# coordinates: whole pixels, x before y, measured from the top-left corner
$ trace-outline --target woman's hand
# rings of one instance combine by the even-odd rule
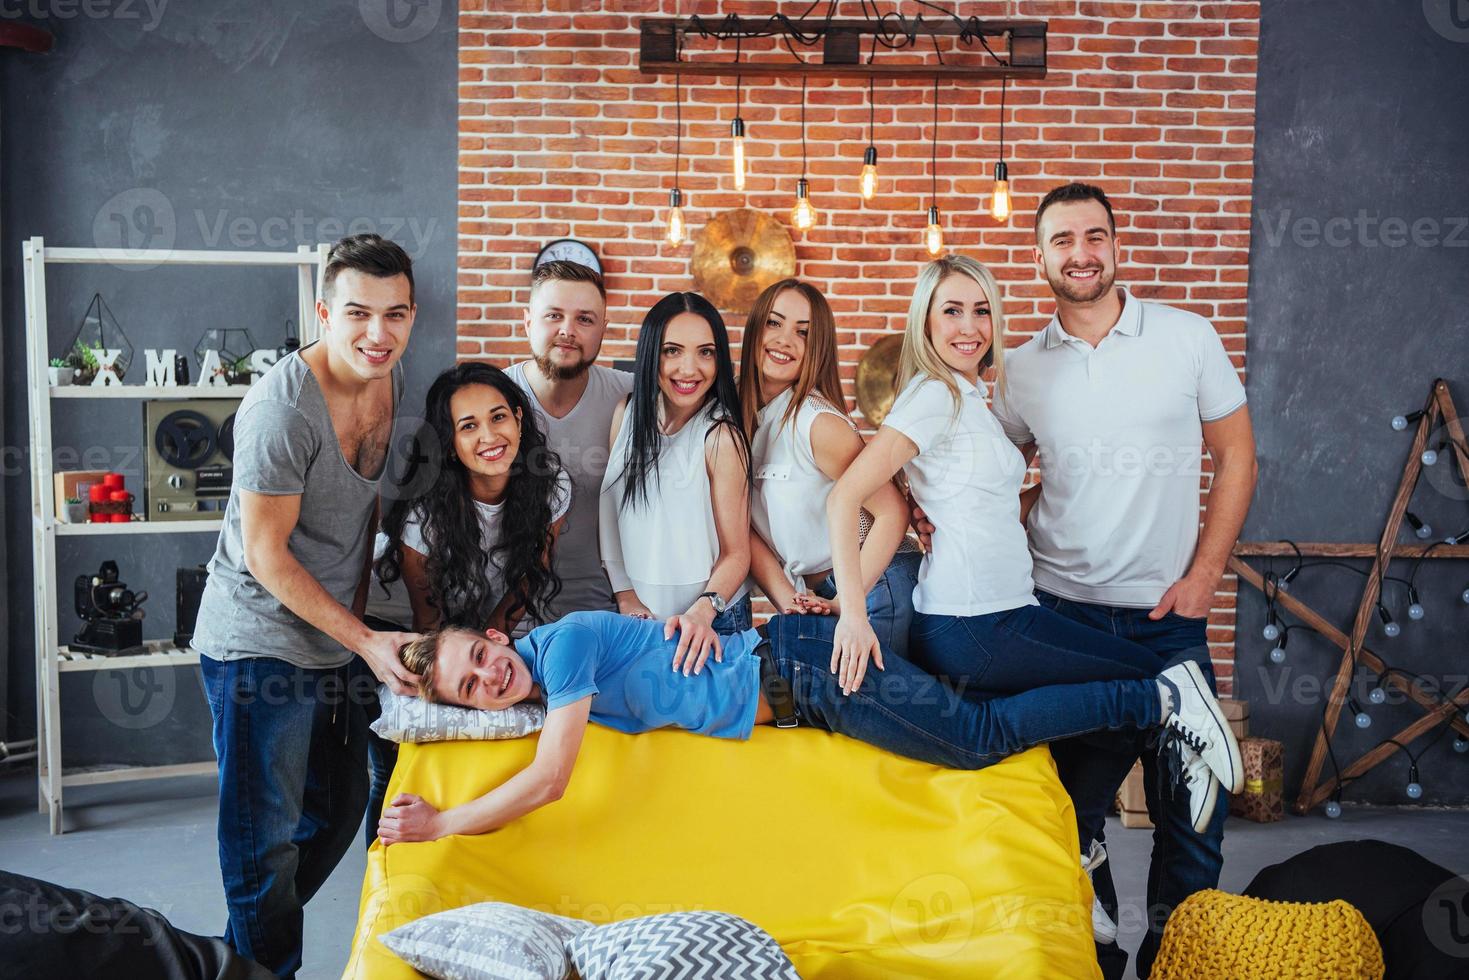
[[[701,597],[686,613],[668,618],[665,623],[665,639],[670,639],[676,630],[679,634],[679,641],[672,662],[672,668],[676,673],[682,664],[684,675],[698,674],[712,651],[716,660],[722,663],[722,651],[718,635],[711,626],[714,618],[712,604]]]
[[[443,816],[436,808],[417,795],[400,793],[392,801],[380,817],[378,838],[386,846],[398,843],[435,840],[446,835]]]
[[[849,695],[859,688],[865,676],[868,660],[872,660],[879,670],[885,669],[880,644],[868,621],[865,609],[858,613],[842,614],[834,632],[831,671],[839,676],[839,680],[844,695]]]
[[[655,618],[651,612],[638,598],[634,592],[623,592],[616,595],[619,613],[623,615],[646,620],[651,620]]]
[[[794,595],[793,602],[796,607],[793,611],[800,613],[815,615],[840,615],[840,601],[835,597],[828,599],[812,593],[802,592]]]

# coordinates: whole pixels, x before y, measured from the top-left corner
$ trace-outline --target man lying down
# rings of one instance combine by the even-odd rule
[[[500,631],[441,630],[401,648],[402,663],[417,676],[421,697],[491,711],[529,700],[544,701],[547,711],[534,760],[524,770],[476,800],[442,811],[416,795],[399,794],[380,816],[379,837],[385,845],[488,832],[561,797],[569,783],[588,720],[630,734],[671,727],[720,738],[748,740],[754,725],[809,726],[843,734],[916,760],[955,769],[981,769],[1030,747],[1094,731],[1165,728],[1165,751],[1180,753],[1177,765],[1167,766],[1187,793],[1206,796],[1209,805],[1191,808],[1208,815],[1221,783],[1236,793],[1244,780],[1238,745],[1200,670],[1191,660],[1168,668],[1156,678],[1048,686],[1005,697],[961,697],[916,666],[896,656],[874,653],[872,674],[834,649],[835,617],[778,615],[765,626],[727,637],[711,662],[695,655],[675,634],[677,618],[661,623],[600,611],[578,612],[534,629],[513,643]]]

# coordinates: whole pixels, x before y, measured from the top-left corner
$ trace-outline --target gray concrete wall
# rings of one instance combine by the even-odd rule
[[[56,33],[56,46],[47,54],[0,53],[0,183],[5,445],[28,446],[20,243],[37,234],[53,245],[286,250],[370,229],[397,239],[415,259],[419,315],[406,360],[409,408],[417,412],[429,379],[454,359],[456,228],[457,24],[452,3],[405,6],[406,20],[393,20],[385,3],[234,0],[209,4],[97,5],[111,14],[92,18],[75,4],[39,23]],[[258,346],[278,345],[297,304],[294,272],[186,267],[153,269],[65,266],[48,276],[50,350],[60,354],[94,293],[100,291],[136,347],[191,349],[209,327],[247,327]],[[67,764],[166,762],[210,758],[209,722],[195,670],[74,674],[64,680],[64,749]],[[147,636],[170,636],[174,629],[174,570],[209,558],[212,534],[60,540],[57,557],[62,638],[79,628],[71,600],[73,579],[112,557],[130,586],[149,590]],[[5,456],[5,541],[8,551],[8,731],[11,738],[33,733],[33,633],[28,481],[23,454]],[[141,402],[67,401],[52,411],[58,466],[77,468],[80,462],[124,471],[132,488],[143,483]]]

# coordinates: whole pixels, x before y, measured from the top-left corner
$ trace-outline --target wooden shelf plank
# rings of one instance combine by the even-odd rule
[[[115,656],[74,651],[67,646],[60,646],[57,651],[57,668],[59,672],[109,670],[116,670],[147,666],[184,666],[198,663],[200,654],[192,649],[185,650],[177,648],[170,639],[145,641],[146,653]]]
[[[54,524],[56,533],[61,536],[108,536],[171,533],[219,533],[223,526],[223,518],[212,518],[205,520],[179,520],[133,521],[125,523],[112,523]]]

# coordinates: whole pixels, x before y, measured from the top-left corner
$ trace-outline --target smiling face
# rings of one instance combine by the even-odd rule
[[[717,351],[711,326],[703,317],[693,313],[684,312],[672,317],[665,329],[659,359],[659,387],[671,415],[686,416],[701,407],[711,392],[717,369]]]
[[[567,380],[584,373],[596,359],[600,351],[606,324],[606,303],[594,283],[579,281],[549,280],[535,287],[525,313],[524,324],[534,361],[546,377]]]
[[[506,478],[518,453],[521,429],[519,413],[511,408],[504,394],[493,385],[471,384],[458,389],[450,398],[449,408],[454,427],[454,444],[457,457],[471,474],[493,480]]]
[[[364,381],[386,378],[404,353],[417,309],[411,302],[412,287],[405,275],[382,277],[369,275],[355,269],[345,269],[337,274],[324,301],[318,301],[317,312],[326,346],[333,359]]]
[[[492,629],[481,634],[465,630],[446,630],[439,638],[433,681],[434,699],[444,703],[485,710],[500,710],[527,699],[534,693],[535,687],[526,664],[503,633]]]
[[[759,337],[760,357],[757,361],[766,402],[797,382],[804,362],[811,319],[811,303],[798,289],[785,289],[776,297]]]
[[[1114,283],[1119,256],[1119,246],[1104,205],[1092,199],[1055,204],[1045,210],[1037,231],[1038,243],[1034,250],[1036,262],[1058,300],[1080,305],[1094,302],[1109,294]]]
[[[978,379],[982,359],[990,348],[993,335],[990,300],[982,286],[968,275],[957,273],[946,276],[935,288],[928,316],[928,335],[936,353],[946,366],[973,381]]]

